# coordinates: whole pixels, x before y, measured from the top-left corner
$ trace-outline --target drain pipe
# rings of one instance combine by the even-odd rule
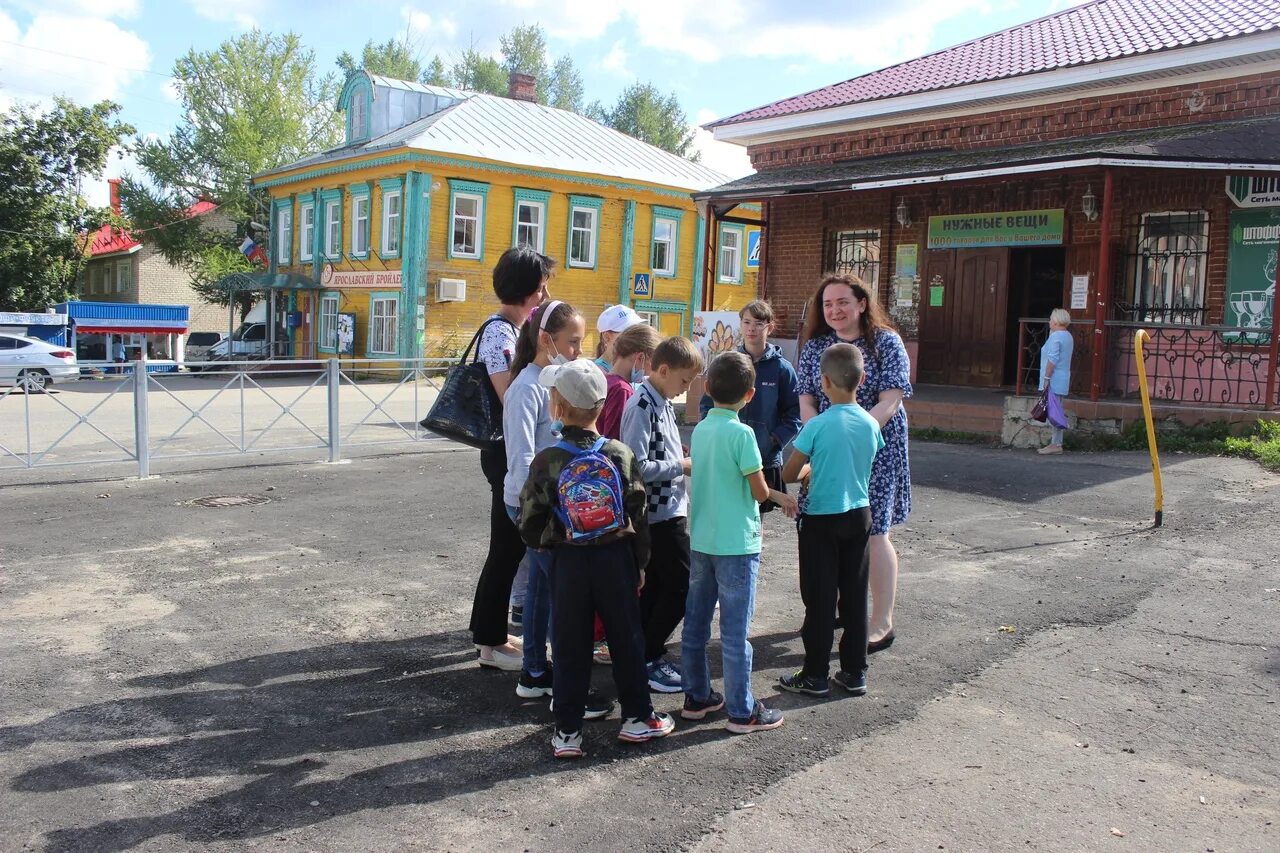
[[[1107,341],[1105,324],[1112,294],[1111,251],[1111,239],[1113,208],[1113,169],[1105,168],[1104,173],[1102,208],[1100,227],[1098,275],[1095,310],[1090,400],[1096,401],[1100,398],[1105,382],[1105,361]]]

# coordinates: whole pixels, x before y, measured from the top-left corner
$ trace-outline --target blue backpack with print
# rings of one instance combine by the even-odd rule
[[[601,450],[607,439],[600,436],[590,448],[582,449],[566,441],[559,442],[556,446],[574,455],[564,466],[557,481],[559,499],[556,513],[565,527],[569,543],[588,542],[610,532],[624,528],[628,524],[622,498],[622,479],[616,465]]]

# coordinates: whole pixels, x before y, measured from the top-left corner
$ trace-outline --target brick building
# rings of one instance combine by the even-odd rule
[[[86,302],[140,305],[176,305],[189,307],[189,323],[185,331],[227,331],[228,310],[203,301],[191,286],[189,273],[167,261],[154,245],[127,231],[104,225],[90,237],[88,257],[78,281],[78,297]],[[146,348],[150,358],[170,359],[180,355],[181,340],[170,340],[170,334],[148,336],[122,330],[116,333],[126,335],[126,348],[131,359],[139,357]],[[105,360],[109,342],[106,333],[76,336],[78,356],[83,360]],[[193,216],[210,217],[218,221],[210,227],[225,227],[229,233],[233,225],[216,212],[216,205],[210,202],[199,202],[188,211]],[[109,181],[111,208],[120,215],[119,179]]]
[[[1096,397],[1132,391],[1132,328],[1155,329],[1161,366],[1148,365],[1158,394],[1178,401],[1259,404],[1275,356],[1269,355],[1280,200],[1280,0],[1097,0],[1080,6],[885,69],[719,120],[711,125],[717,139],[746,145],[757,173],[695,196],[712,222],[748,202],[763,204],[761,289],[777,308],[785,334],[797,334],[808,297],[825,269],[851,270],[874,284],[908,339],[919,381],[946,385],[1008,386],[1032,380],[1044,319],[1055,306],[1069,307],[1077,340],[1073,389]]]

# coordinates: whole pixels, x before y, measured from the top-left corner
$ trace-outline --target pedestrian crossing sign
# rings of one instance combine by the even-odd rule
[[[746,266],[749,268],[758,268],[760,264],[761,230],[752,230],[748,232],[748,249],[747,262]]]
[[[634,275],[633,292],[633,296],[638,297],[651,297],[651,282],[649,273],[637,273]]]

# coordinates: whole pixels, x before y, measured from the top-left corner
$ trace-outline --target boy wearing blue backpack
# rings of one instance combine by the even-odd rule
[[[599,614],[609,638],[613,673],[624,720],[617,738],[629,742],[642,742],[669,734],[675,727],[670,715],[654,712],[650,702],[637,591],[642,587],[650,547],[646,489],[637,460],[625,444],[599,436],[594,425],[607,394],[606,377],[592,361],[581,359],[544,368],[538,382],[549,389],[552,415],[563,423],[562,441],[536,454],[521,494],[520,532],[528,547],[553,549],[552,586],[552,643],[556,657],[554,682],[556,730],[551,741],[556,758],[577,758],[583,756],[582,724],[592,664],[594,614]]]

